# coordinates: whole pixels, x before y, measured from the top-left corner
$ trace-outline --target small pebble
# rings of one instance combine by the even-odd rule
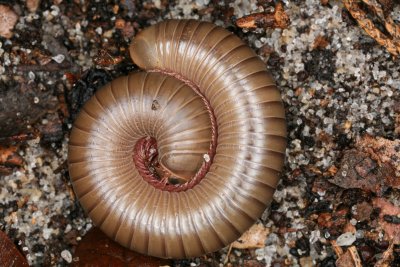
[[[98,33],[100,35],[101,35],[103,31],[101,27],[97,27],[95,30],[97,34]]]
[[[61,54],[59,54],[53,57],[51,58],[59,64],[63,62],[65,58],[65,56]]]
[[[356,238],[355,234],[354,234],[350,232],[346,232],[338,237],[336,241],[338,246],[349,246],[353,244],[355,242]]]
[[[70,252],[71,251],[65,250],[64,249],[61,253],[61,257],[68,263],[71,263],[72,261],[72,256]]]
[[[37,8],[38,9],[40,2],[40,0],[27,0],[26,3],[27,9],[32,13],[36,12]]]
[[[0,36],[4,37],[5,38],[11,38],[13,34],[12,31],[15,25],[18,20],[18,16],[17,15],[9,6],[5,5],[0,5]]]

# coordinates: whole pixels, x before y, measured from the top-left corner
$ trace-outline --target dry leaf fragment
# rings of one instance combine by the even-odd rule
[[[356,266],[352,258],[351,254],[349,250],[346,251],[346,252],[339,257],[336,261],[336,267],[356,267]]]
[[[395,206],[390,202],[383,198],[373,198],[373,204],[375,208],[380,208],[379,221],[379,225],[385,232],[385,238],[396,245],[400,244],[400,224],[392,221],[387,220],[388,216],[392,216],[395,218],[400,218],[400,207]]]
[[[353,149],[345,152],[339,170],[336,175],[329,181],[343,188],[359,188],[368,192],[374,192],[379,195],[382,195],[388,187],[396,187],[396,179],[394,179],[395,175],[395,171],[389,163],[382,163],[381,166],[376,159],[372,159],[370,154]]]
[[[256,248],[261,248],[265,247],[265,244],[267,236],[270,232],[270,229],[265,227],[263,224],[254,224],[251,228],[244,233],[238,240],[231,244],[235,248],[241,249]]]
[[[102,267],[115,266],[138,267],[148,267],[171,266],[172,264],[170,260],[162,259],[143,255],[130,250],[123,247],[110,239],[97,228],[92,228],[83,238],[76,249],[73,259],[75,261],[72,266],[91,266]]]
[[[284,29],[288,27],[290,21],[288,16],[284,11],[282,3],[278,2],[275,7],[275,11],[271,13],[263,13],[265,12],[251,14],[238,19],[237,18],[236,25],[241,28],[279,28]]]

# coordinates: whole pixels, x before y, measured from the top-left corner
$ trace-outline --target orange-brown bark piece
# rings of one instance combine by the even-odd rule
[[[158,267],[173,264],[170,260],[161,259],[140,254],[132,251],[121,246],[109,238],[97,228],[92,228],[84,237],[82,241],[79,243],[74,256],[74,263],[71,265],[76,267],[81,266],[89,266],[106,267],[110,266],[119,267]]]
[[[17,152],[18,147],[16,146],[4,147],[0,146],[0,164],[3,164],[16,166],[20,166],[23,164],[23,160],[22,158]]]
[[[0,231],[0,266],[15,267],[22,267],[29,266],[25,257],[22,255],[9,238],[4,232]]]
[[[0,175],[7,175],[12,173],[13,166],[14,167],[18,167],[22,166],[23,162],[23,158],[18,154],[17,149],[18,151],[18,146],[0,146]]]
[[[259,13],[254,13],[240,18],[236,21],[236,25],[241,28],[279,28],[284,29],[288,27],[290,21],[288,16],[284,11],[282,3],[278,2],[275,7],[275,11],[271,13],[267,13],[263,12]]]

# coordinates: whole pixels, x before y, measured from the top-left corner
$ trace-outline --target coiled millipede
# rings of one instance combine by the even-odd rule
[[[237,37],[228,31],[211,23],[189,20],[169,20],[147,28],[135,37],[130,47],[131,56],[134,62],[147,72],[134,73],[116,79],[99,90],[84,106],[75,122],[70,136],[69,149],[69,170],[74,189],[83,207],[97,226],[109,236],[124,246],[138,252],[163,258],[189,258],[217,250],[234,241],[258,219],[271,201],[283,163],[286,144],[286,126],[283,106],[280,95],[262,60]]]

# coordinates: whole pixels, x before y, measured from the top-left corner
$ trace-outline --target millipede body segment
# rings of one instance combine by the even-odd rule
[[[86,103],[75,122],[70,136],[69,151],[69,170],[75,192],[83,207],[96,225],[109,236],[124,246],[145,254],[165,258],[185,258],[197,256],[220,249],[235,240],[257,220],[271,201],[283,165],[286,142],[285,114],[279,91],[264,64],[253,51],[229,31],[210,23],[191,20],[169,20],[152,26],[138,34],[133,40],[130,49],[132,60],[145,71],[118,78],[102,88]]]

